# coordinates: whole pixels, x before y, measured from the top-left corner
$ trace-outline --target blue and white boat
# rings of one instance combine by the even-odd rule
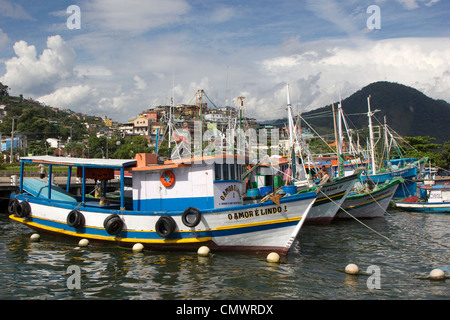
[[[413,161],[404,163],[403,167],[393,166],[387,166],[391,169],[385,169],[378,171],[374,175],[370,170],[368,174],[363,173],[361,176],[361,180],[365,180],[370,179],[376,184],[383,183],[399,177],[403,178],[404,182],[399,186],[394,195],[393,198],[406,198],[412,195],[416,195],[417,184],[415,180],[417,178],[420,171],[420,167],[426,163],[426,159],[412,159]],[[395,160],[390,160],[389,164],[390,163],[402,160],[400,159]]]
[[[430,213],[450,213],[450,185],[437,185],[431,186],[427,185],[425,186],[420,186],[420,197],[417,196],[406,199],[406,201],[395,201],[395,207],[402,210],[408,211]]]
[[[275,202],[270,199],[262,203],[244,203],[245,185],[240,178],[246,167],[244,158],[237,156],[218,155],[200,158],[159,161],[155,154],[137,154],[135,159],[127,160],[66,158],[45,156],[25,157],[21,159],[21,171],[19,193],[11,195],[9,206],[10,218],[39,231],[76,239],[88,239],[92,244],[105,243],[128,247],[138,243],[151,250],[195,250],[205,245],[214,251],[276,252],[283,255],[287,254],[302,226],[316,198],[316,192],[285,196]],[[48,166],[48,180],[24,178],[24,165],[41,163]],[[116,201],[106,198],[106,183],[114,178],[114,171],[120,171],[120,198]],[[68,167],[67,189],[62,189],[52,184],[52,169],[56,166]],[[74,168],[82,181],[81,195],[70,194],[70,177]],[[103,188],[99,198],[86,196],[86,185],[96,179]],[[132,201],[128,201],[124,195],[126,170],[132,173]]]

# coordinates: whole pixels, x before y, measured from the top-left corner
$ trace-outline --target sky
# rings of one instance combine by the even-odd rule
[[[203,88],[211,102],[210,107],[234,106],[238,96],[245,96],[245,115],[261,120],[277,119],[286,116],[286,84],[290,89],[290,99],[295,112],[316,109],[345,98],[372,82],[391,81],[414,87],[432,98],[450,101],[450,0],[231,0],[78,0],[46,0],[0,0],[0,82],[10,87],[10,94],[32,98],[50,106],[98,116],[105,116],[123,123],[135,117],[144,110],[158,105],[181,104],[195,103],[195,92]]]

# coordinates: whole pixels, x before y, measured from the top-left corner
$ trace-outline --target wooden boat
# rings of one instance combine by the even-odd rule
[[[47,156],[25,157],[21,159],[21,172],[19,192],[11,195],[9,207],[10,218],[39,231],[76,239],[86,238],[92,243],[106,243],[122,246],[132,246],[138,242],[152,250],[195,250],[204,244],[212,250],[266,252],[275,252],[286,255],[299,232],[316,198],[316,192],[281,197],[276,203],[271,200],[245,205],[243,201],[244,185],[240,179],[246,157],[220,155],[191,159],[170,160],[160,163],[154,154],[137,154],[136,159],[128,160],[64,158]],[[82,196],[71,195],[51,184],[53,166],[66,166],[71,174],[72,168],[77,167],[77,174],[82,180]],[[87,179],[97,179],[103,187],[114,175],[114,170],[120,171],[120,199],[116,202],[112,199],[105,199],[106,191],[100,199],[87,197],[85,189]],[[24,179],[24,166],[29,163],[48,165],[49,178],[46,186],[41,183],[33,184]],[[127,202],[124,193],[125,170],[132,171],[132,202]],[[70,178],[66,189],[69,190]]]
[[[336,215],[335,219],[339,220],[346,219],[352,219],[352,217],[359,219],[382,217],[386,211],[395,192],[399,185],[403,182],[403,178],[395,178],[391,180],[376,186],[371,191],[367,188],[362,189],[359,193],[355,192],[349,194]]]
[[[416,196],[408,198],[403,201],[394,201],[394,206],[399,209],[407,211],[421,212],[428,213],[450,213],[450,185],[424,185],[419,187],[420,190],[425,192],[420,192],[421,197]]]
[[[341,206],[344,202],[351,191],[355,183],[358,179],[360,175],[360,171],[358,169],[357,172],[349,176],[340,178],[336,178],[328,183],[321,186],[316,186],[300,192],[306,192],[310,190],[316,190],[317,194],[317,197],[306,219],[305,224],[310,225],[327,225],[331,223]]]

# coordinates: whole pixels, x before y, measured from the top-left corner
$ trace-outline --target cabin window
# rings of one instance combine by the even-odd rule
[[[215,164],[215,180],[221,180],[221,174],[222,169],[220,164]]]
[[[215,180],[240,180],[244,170],[243,166],[239,164],[216,164],[214,165],[215,175]]]
[[[228,180],[228,165],[224,164],[222,166],[223,172],[222,179],[224,180]]]

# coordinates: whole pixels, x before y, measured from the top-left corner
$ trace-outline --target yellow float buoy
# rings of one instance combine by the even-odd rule
[[[434,269],[430,272],[429,277],[429,279],[432,280],[441,280],[445,279],[445,274],[443,270],[439,269]]]
[[[36,233],[35,233],[31,235],[30,238],[31,241],[36,242],[40,240],[40,235]]]
[[[353,275],[357,275],[359,272],[359,267],[355,264],[348,264],[345,268],[345,273]]]
[[[275,252],[270,252],[272,253],[269,253],[266,259],[268,262],[275,263],[279,263],[280,259],[280,258],[279,254]]]
[[[205,257],[209,256],[210,252],[210,249],[206,246],[202,246],[198,249],[197,254],[200,256]]]
[[[80,247],[85,247],[89,245],[89,240],[87,239],[81,239],[78,244]]]
[[[132,250],[133,252],[138,253],[142,252],[144,248],[144,247],[141,243],[137,243],[133,245]]]

